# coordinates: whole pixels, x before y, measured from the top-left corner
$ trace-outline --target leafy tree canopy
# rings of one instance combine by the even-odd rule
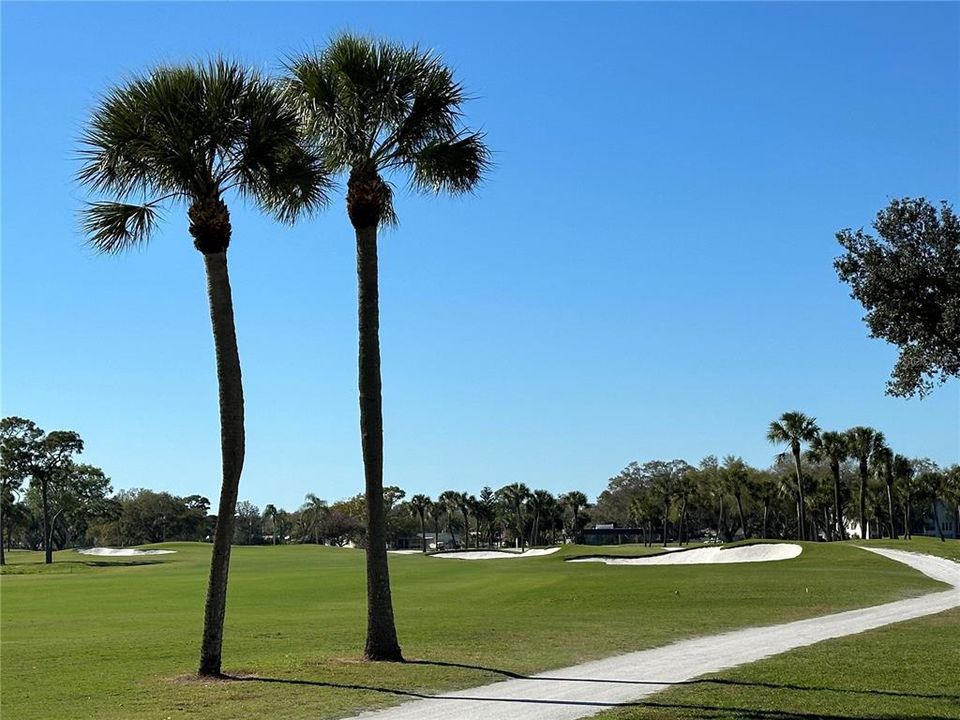
[[[851,286],[851,296],[859,301],[867,312],[864,318],[872,337],[880,338],[899,346],[900,353],[887,386],[887,394],[901,397],[924,396],[951,377],[960,377],[960,222],[949,205],[943,201],[939,212],[924,199],[903,198],[894,200],[878,214],[873,225],[879,236],[874,237],[862,231],[841,230],[836,237],[846,252],[834,262],[839,278]]]

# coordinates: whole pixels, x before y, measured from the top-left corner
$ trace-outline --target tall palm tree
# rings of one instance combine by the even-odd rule
[[[471,497],[465,492],[461,492],[457,494],[456,501],[458,510],[461,512],[464,522],[464,545],[465,549],[469,549],[469,542],[470,530],[469,517],[471,502]]]
[[[743,539],[748,538],[743,507],[743,496],[749,477],[749,468],[741,457],[727,456],[723,460],[722,476],[727,489],[734,497],[736,501],[740,523],[741,535]]]
[[[873,428],[862,426],[857,426],[847,430],[845,433],[851,457],[855,458],[858,463],[859,485],[858,507],[861,539],[867,539],[867,524],[866,511],[867,485],[870,459],[873,455],[877,440],[883,441],[883,435]]]
[[[272,504],[267,504],[262,513],[262,516],[265,521],[269,519],[271,521],[272,533],[272,544],[276,545],[277,541],[278,525],[278,520],[279,512],[275,505],[271,503]]]
[[[844,433],[833,431],[824,431],[813,441],[812,446],[808,454],[813,461],[825,461],[829,463],[834,483],[834,516],[836,535],[841,541],[846,539],[841,506],[841,478],[840,467],[850,456],[850,452],[847,437]]]
[[[411,499],[409,503],[419,517],[420,522],[422,545],[422,550],[425,554],[427,547],[425,532],[425,516],[427,512],[432,506],[432,502],[428,495],[421,494],[416,494]]]
[[[579,491],[571,491],[561,496],[560,501],[571,510],[573,518],[573,524],[571,536],[575,544],[578,543],[580,535],[579,520],[579,513],[587,506],[587,496],[583,493]]]
[[[382,508],[383,432],[379,335],[379,309],[377,235],[379,226],[396,223],[392,190],[384,176],[396,172],[407,173],[415,190],[459,194],[470,192],[477,186],[489,162],[482,134],[460,128],[461,108],[468,96],[441,59],[433,53],[346,33],[335,38],[325,50],[292,59],[287,66],[290,97],[299,109],[305,125],[331,170],[348,175],[346,206],[356,236],[358,292],[360,426],[368,508],[367,583],[368,623],[365,657],[374,660],[402,661],[394,622],[387,561],[384,514]]]
[[[522,553],[525,549],[524,542],[524,528],[523,507],[524,503],[531,495],[528,487],[523,483],[518,482],[501,488],[498,493],[506,504],[514,511],[517,541]]]
[[[806,515],[802,472],[801,467],[801,453],[802,445],[812,443],[819,433],[819,429],[814,418],[809,417],[798,411],[784,413],[779,419],[770,423],[767,434],[767,440],[773,444],[787,444],[794,459],[798,508],[799,535],[801,540],[806,540]]]
[[[904,540],[911,540],[912,513],[914,500],[920,489],[919,485],[916,479],[914,469],[908,458],[899,454],[895,454],[893,462],[893,473],[898,484],[899,492],[902,500],[903,508]]]
[[[550,512],[555,500],[552,494],[548,491],[544,489],[538,489],[533,492],[529,500],[529,506],[533,514],[533,521],[531,529],[530,544],[535,545],[539,544],[540,536],[540,525],[541,519],[546,517]]]
[[[893,467],[894,459],[894,454],[881,434],[879,439],[875,442],[872,457],[876,472],[880,479],[884,483],[886,490],[887,505],[889,524],[890,539],[897,539],[897,534],[895,528],[895,520],[893,500],[895,476]]]
[[[219,675],[230,551],[238,486],[244,459],[244,415],[242,385],[227,261],[232,232],[225,195],[230,189],[287,223],[325,204],[328,179],[319,158],[302,145],[300,122],[275,84],[236,63],[219,59],[202,64],[160,67],[111,89],[96,107],[82,138],[84,163],[77,178],[96,193],[110,194],[112,200],[91,202],[85,210],[83,227],[93,248],[108,255],[144,244],[155,230],[162,204],[175,202],[186,206],[190,233],[204,261],[217,366],[221,430],[222,484],[206,603],[199,673],[208,676]]]

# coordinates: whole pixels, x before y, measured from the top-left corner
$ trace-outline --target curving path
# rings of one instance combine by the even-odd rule
[[[413,701],[395,707],[359,715],[365,720],[481,720],[494,717],[498,720],[569,720],[588,716],[615,705],[637,701],[668,688],[671,684],[685,681],[829,639],[841,637],[941,612],[960,606],[960,564],[946,559],[899,550],[862,548],[908,565],[933,578],[951,585],[951,589],[895,602],[772,626],[744,629],[701,638],[679,641],[664,647],[622,655],[543,673],[523,679],[514,679]]]

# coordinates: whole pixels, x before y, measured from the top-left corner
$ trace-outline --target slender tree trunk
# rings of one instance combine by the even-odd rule
[[[859,493],[858,504],[861,539],[867,539],[866,499],[867,472],[868,472],[866,456],[859,459]]]
[[[682,546],[684,541],[684,532],[687,501],[684,497],[681,507],[678,532],[678,544]]]
[[[211,565],[205,607],[199,674],[203,676],[220,676],[222,645],[230,555],[235,523],[235,512],[239,483],[244,461],[245,443],[242,381],[226,255],[225,251],[204,254],[217,369],[221,433],[222,483],[217,523],[214,535]]]
[[[44,554],[44,564],[52,564],[52,558],[51,537],[52,533],[49,512],[48,487],[48,480],[43,476],[40,483],[41,489],[42,515],[42,523]]]
[[[841,503],[840,499],[841,491],[841,480],[839,462],[831,462],[831,469],[834,480],[834,502],[835,520],[837,536],[839,540],[845,540],[846,538],[841,509]]]
[[[890,539],[897,539],[897,535],[895,527],[895,519],[893,501],[893,484],[891,480],[886,483],[888,504]]]
[[[383,493],[383,430],[379,335],[379,309],[377,229],[375,225],[356,228],[358,289],[360,423],[367,503],[367,546],[366,555],[368,611],[367,636],[364,655],[367,660],[403,661],[395,627],[388,568]]]
[[[4,541],[5,537],[4,532],[5,527],[4,525],[3,502],[3,490],[0,488],[0,566],[5,565],[5,556]]]
[[[718,519],[717,528],[718,535],[718,539],[721,543],[725,542],[725,534],[723,528],[723,522],[724,508],[723,497],[721,494],[720,498]]]
[[[664,504],[663,522],[662,545],[666,548],[668,541],[668,520],[669,504]]]
[[[425,518],[424,513],[421,512],[420,515],[421,537],[422,552],[426,554],[426,549],[425,522]]]
[[[736,502],[737,502],[739,518],[740,518],[741,531],[743,539],[747,538],[743,508],[742,503],[742,499],[739,491],[735,496]]]
[[[763,523],[762,538],[767,539],[768,535],[767,531],[768,525],[769,501],[765,501],[764,505],[763,516]]]
[[[941,524],[940,522],[939,515],[937,508],[937,497],[938,496],[934,495],[932,501],[932,507],[935,525],[938,536],[941,542],[945,542],[945,539]]]
[[[469,527],[469,518],[468,514],[464,509],[463,514],[465,526],[464,529],[464,546],[466,550],[469,550],[469,534],[470,536]]]
[[[518,543],[522,553],[525,549],[524,544],[524,536],[522,518],[519,502],[516,507],[517,525],[517,529]]]
[[[910,540],[912,536],[910,525],[910,510],[912,502],[912,498],[908,495],[905,501],[903,509],[904,535],[905,540]]]
[[[800,453],[799,448],[793,448],[793,453],[795,462],[798,499],[798,507],[799,529],[800,540],[806,540],[806,518],[805,501],[803,489]]]

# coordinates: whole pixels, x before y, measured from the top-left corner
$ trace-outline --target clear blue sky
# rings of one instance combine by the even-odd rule
[[[867,336],[860,307],[834,277],[835,230],[868,225],[890,198],[907,195],[959,203],[958,4],[494,4],[2,3],[2,413],[29,416],[46,429],[75,428],[87,442],[86,461],[103,466],[117,488],[144,487],[218,497],[219,440],[214,362],[201,258],[191,245],[182,208],[173,210],[149,249],[119,257],[97,257],[77,232],[76,140],[95,100],[109,85],[161,61],[189,60],[222,51],[273,73],[284,55],[322,43],[337,30],[349,29],[436,48],[477,98],[467,108],[469,123],[486,130],[497,164],[477,196],[456,200],[399,194],[400,226],[381,238],[381,277],[386,483],[428,494],[518,481],[559,492],[579,487],[593,497],[629,461],[733,453],[764,467],[777,451],[763,440],[767,423],[786,410],[800,409],[831,429],[866,423],[883,430],[897,452],[947,463],[958,461],[960,390],[955,380],[924,401],[884,397],[884,385],[896,356],[894,348]],[[239,497],[294,509],[308,491],[333,500],[362,490],[357,403],[354,244],[340,197],[323,216],[292,229],[281,227],[234,202],[230,260],[246,395],[248,454]]]

